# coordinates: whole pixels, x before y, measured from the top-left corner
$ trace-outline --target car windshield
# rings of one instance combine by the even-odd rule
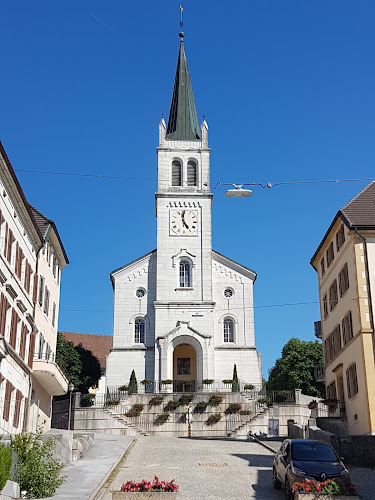
[[[327,444],[317,443],[292,443],[291,452],[291,459],[299,461],[313,461],[334,462],[339,461],[332,447]]]

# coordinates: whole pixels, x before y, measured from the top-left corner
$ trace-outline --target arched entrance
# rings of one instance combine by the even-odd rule
[[[197,352],[193,345],[181,343],[174,348],[173,355],[173,378],[175,386],[173,391],[179,392],[195,391],[195,384],[197,377]]]

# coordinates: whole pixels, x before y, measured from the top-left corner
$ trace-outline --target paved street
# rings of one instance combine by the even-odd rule
[[[232,499],[283,500],[283,492],[272,490],[272,467],[273,453],[256,443],[245,441],[224,439],[139,437],[110,486],[109,490],[118,490],[123,482],[130,480],[152,479],[155,474],[162,480],[170,480],[175,478],[180,487],[179,499],[184,500],[225,500]],[[104,500],[108,500],[112,497],[108,493],[100,497]]]

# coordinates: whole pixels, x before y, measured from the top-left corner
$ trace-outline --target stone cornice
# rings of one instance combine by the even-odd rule
[[[212,251],[212,259],[219,264],[221,264],[238,273],[249,278],[254,282],[257,276],[256,272],[240,264],[221,254],[213,250]]]
[[[214,350],[256,350],[256,347],[254,346],[249,346],[233,345],[225,346],[227,345],[222,345],[220,346],[216,346],[215,345]]]
[[[175,302],[168,302],[154,301],[154,309],[195,309],[193,310],[200,309],[211,309],[215,308],[216,304],[217,303],[209,301],[185,302],[181,301]]]

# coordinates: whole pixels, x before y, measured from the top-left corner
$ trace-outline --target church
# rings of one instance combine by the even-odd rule
[[[199,124],[184,46],[184,33],[181,32],[179,53],[168,124],[162,119],[159,125],[158,168],[158,187],[155,195],[157,223],[157,249],[110,273],[114,292],[114,317],[113,346],[107,360],[107,389],[112,390],[129,383],[131,372],[135,371],[138,382],[151,380],[156,393],[167,380],[177,392],[182,383],[189,382],[189,390],[200,391],[204,386],[202,382],[211,379],[218,389],[223,380],[232,379],[235,363],[239,379],[248,384],[258,385],[262,384],[261,357],[255,346],[253,305],[253,285],[257,276],[254,271],[212,249],[211,211],[213,196],[210,189],[210,149],[208,143],[208,127],[205,119]]]

